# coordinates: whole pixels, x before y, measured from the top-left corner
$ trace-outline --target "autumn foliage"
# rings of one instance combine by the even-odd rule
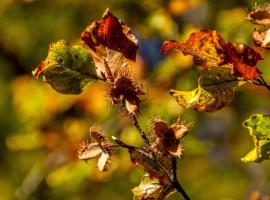
[[[78,150],[78,158],[82,160],[97,159],[97,168],[103,172],[108,171],[111,166],[111,157],[120,147],[128,150],[132,163],[137,164],[143,168],[146,173],[138,186],[133,189],[134,199],[139,200],[149,199],[158,200],[164,199],[176,191],[180,192],[185,199],[190,199],[178,180],[176,173],[177,165],[183,153],[183,147],[180,142],[190,131],[191,125],[180,118],[171,124],[156,116],[149,121],[149,135],[145,134],[136,118],[139,113],[143,95],[147,93],[145,84],[140,81],[134,79],[130,70],[132,62],[136,62],[136,57],[138,46],[138,42],[136,38],[131,32],[129,27],[122,22],[107,9],[101,19],[90,24],[81,34],[82,45],[73,45],[63,40],[57,42],[50,45],[47,58],[41,62],[33,73],[35,78],[42,75],[45,81],[51,85],[57,92],[65,94],[80,94],[86,86],[93,84],[98,80],[103,82],[107,88],[107,98],[112,106],[117,106],[126,113],[144,142],[144,147],[138,147],[127,144],[114,136],[110,139],[106,137],[106,133],[99,127],[95,126],[90,129],[91,142],[83,143]],[[182,108],[191,108],[197,111],[214,112],[228,105],[233,99],[236,87],[249,83],[269,87],[263,78],[262,73],[257,67],[258,62],[264,59],[258,51],[244,44],[238,44],[227,41],[215,30],[202,29],[197,32],[191,33],[186,41],[166,40],[160,50],[163,55],[172,49],[181,51],[185,55],[189,55],[193,57],[194,64],[201,67],[197,88],[190,91],[179,91],[172,89],[168,92]],[[249,131],[254,140],[255,148],[242,159],[245,162],[260,162],[270,158],[270,134],[268,130],[270,124],[269,115],[254,115],[243,124]],[[262,24],[268,27],[269,23],[258,18],[260,11],[268,18],[269,11],[256,10],[248,15],[253,22]],[[256,30],[254,34],[255,45],[269,48],[259,37],[269,33],[263,33]]]

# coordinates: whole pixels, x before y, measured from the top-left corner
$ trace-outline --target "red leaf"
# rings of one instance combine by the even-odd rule
[[[227,49],[228,54],[230,57],[237,75],[249,80],[256,78],[262,74],[256,67],[257,62],[263,58],[256,51],[249,47],[245,45],[241,44],[235,44],[227,43],[226,47]]]
[[[170,41],[166,41],[164,42],[160,51],[161,54],[165,54],[171,49],[181,49],[181,47],[180,42],[178,42],[175,40],[168,40]]]
[[[262,73],[255,67],[258,61],[262,60],[262,56],[252,48],[242,44],[235,44],[225,41],[218,32],[205,29],[203,29],[198,32],[192,33],[189,37],[187,41],[182,42],[178,42],[174,40],[169,41],[165,41],[161,49],[161,53],[166,53],[170,49],[178,49],[182,51],[184,55],[192,55],[195,64],[208,68],[211,67],[216,67],[224,65],[232,65],[236,75],[250,80],[258,77]]]
[[[178,42],[174,40],[170,41],[165,41],[161,49],[161,53],[165,53],[170,49],[175,48],[173,49],[178,49],[182,51],[184,55],[192,55],[194,63],[195,63],[204,67],[213,67],[218,66],[224,63],[225,57],[224,50],[223,46],[225,42],[218,32],[205,29],[203,29],[198,32],[192,33],[189,37],[187,41],[183,42]]]
[[[41,62],[37,67],[35,71],[33,71],[33,75],[35,79],[38,79],[39,75],[42,74],[42,70],[44,67],[44,62]]]
[[[121,53],[127,58],[134,61],[136,60],[136,54],[138,46],[137,47],[137,42],[134,36],[129,32],[129,28],[122,23],[113,15],[107,10],[106,10],[101,20],[95,22],[88,26],[85,31],[81,34],[81,38],[88,46],[91,50],[96,51],[96,46],[103,45],[108,48]]]

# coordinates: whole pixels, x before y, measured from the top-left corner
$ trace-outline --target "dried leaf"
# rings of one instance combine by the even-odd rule
[[[112,83],[109,87],[108,95],[110,102],[112,105],[121,104],[125,106],[126,110],[130,113],[135,113],[139,111],[139,106],[141,102],[140,97],[146,93],[145,85],[142,83],[133,79],[130,74],[128,70],[124,69],[118,69],[114,75],[114,79]]]
[[[254,145],[255,143],[255,148],[252,150],[244,157],[241,160],[245,162],[261,162],[265,160],[269,160],[270,158],[270,115],[258,114],[254,114],[248,119],[243,123],[243,126],[249,130],[249,132],[253,139]]]
[[[102,129],[94,125],[94,126],[90,128],[90,136],[97,142],[85,145],[83,144],[78,151],[78,158],[82,160],[87,160],[95,158],[98,158],[97,167],[101,172],[106,172],[104,171],[110,170],[109,169],[111,165],[110,161],[110,157],[116,147],[113,143],[106,139]]]
[[[161,183],[165,184],[169,184],[170,182],[170,178],[161,168],[165,166],[160,166],[156,161],[146,149],[138,148],[129,148],[129,152],[131,160],[134,163],[136,163],[142,166],[146,172],[148,172],[150,176],[155,178],[159,179]],[[166,170],[166,171],[171,173],[172,167],[171,165],[169,168],[165,168]]]
[[[171,166],[171,159],[170,155],[180,158],[180,157],[182,153],[182,147],[180,144],[180,139],[184,137],[188,132],[188,126],[180,121],[181,120],[177,120],[177,122],[170,126],[164,120],[157,118],[153,118],[150,123],[150,128],[152,133],[152,137],[154,141],[152,145],[152,147],[157,153],[161,151],[162,155],[160,155],[160,159],[169,170]],[[161,156],[166,157],[166,158],[168,162],[164,161]]]
[[[79,150],[78,151],[78,157],[80,160],[84,160],[88,161],[87,160],[99,157],[102,153],[102,150],[98,143],[91,143],[86,145],[82,144]]]
[[[172,181],[170,181],[170,177],[172,174],[172,165],[168,167],[165,166],[164,163],[158,163],[148,150],[144,148],[140,148],[132,146],[126,144],[120,140],[113,136],[112,137],[112,138],[117,145],[125,148],[128,149],[130,156],[131,160],[134,164],[138,164],[142,166],[146,172],[148,172],[150,176],[159,179],[160,182],[164,184],[168,184]],[[165,173],[164,169],[165,170],[167,171]]]
[[[218,110],[230,103],[233,98],[234,94],[234,88],[243,84],[246,82],[236,77],[231,75],[230,68],[224,67],[220,67],[218,68],[214,68],[204,69],[202,74],[198,81],[198,88],[192,91],[179,91],[171,90],[170,93],[173,97],[175,97],[179,105],[185,108],[191,108],[195,110],[200,111],[213,112]]]
[[[100,144],[101,144],[101,143],[106,141],[105,135],[102,129],[99,127],[95,125],[91,127],[89,131],[90,132],[90,136]]]
[[[103,172],[108,171],[109,167],[110,167],[109,158],[110,155],[106,153],[102,153],[99,159],[98,158],[97,166],[99,170],[99,171]]]
[[[266,30],[268,31],[263,31],[257,30],[255,29],[253,33],[253,38],[255,45],[266,49],[270,49],[270,29]]]
[[[188,134],[188,130],[189,130],[187,126],[183,125],[172,125],[171,128],[173,131],[176,139],[181,139],[186,135]]]
[[[236,76],[239,76],[249,80],[251,80],[258,77],[262,74],[255,66],[259,60],[262,60],[262,57],[256,51],[249,47],[245,45],[241,44],[233,44],[227,43],[226,48],[227,48],[227,52],[230,57],[231,61],[233,64]]]
[[[198,32],[192,33],[186,42],[176,42],[175,40],[169,41],[165,41],[161,49],[161,53],[165,53],[172,48],[180,50],[186,55],[192,55],[195,63],[206,68],[224,66],[222,65],[232,66],[233,70],[232,72],[236,75],[250,80],[258,77],[261,73],[256,67],[257,62],[263,58],[254,50],[246,45],[238,44],[233,44],[224,40],[218,32],[205,29],[203,29]]]
[[[170,131],[169,128],[170,128],[168,124],[165,121],[158,118],[154,118],[151,123],[152,128],[154,133],[159,137],[166,137],[165,135]],[[173,136],[173,133],[172,134]]]
[[[133,34],[131,34],[129,27],[128,27],[114,16],[114,15],[110,13],[108,9],[107,9],[100,20],[93,23],[87,27],[85,31],[81,34],[81,38],[89,48],[94,60],[96,66],[101,75],[105,74],[107,79],[109,76],[107,66],[113,73],[116,68],[124,66],[128,64],[128,60],[135,61],[136,57],[137,47],[137,40]]]
[[[96,80],[95,75],[96,74],[95,69],[91,62],[91,58],[90,55],[86,49],[80,46],[72,45],[67,42],[63,40],[57,42],[50,45],[48,54],[47,58],[43,62],[39,64],[37,68],[33,73],[34,77],[38,78],[39,75],[43,75],[44,81],[48,82],[57,92],[65,94],[78,94],[82,92],[85,86],[95,81]]]
[[[145,174],[142,178],[142,179],[139,185],[132,189],[132,191],[134,195],[133,199],[136,200],[162,200],[164,199],[175,192],[175,190],[169,185],[162,185],[159,181],[159,180],[154,178],[150,178],[149,174]]]
[[[252,23],[265,26],[270,27],[270,9],[267,7],[263,8],[258,8],[248,14],[248,18],[251,22]]]
[[[175,40],[169,41],[165,41],[161,49],[161,53],[167,53],[168,50],[172,48],[181,50],[184,54],[185,55],[192,55],[193,57],[194,63],[201,66],[208,67],[214,67],[222,65],[225,62],[226,56],[224,52],[224,46],[225,42],[218,32],[210,30],[204,29],[201,30],[201,31],[194,33],[191,34],[186,42],[176,42]]]

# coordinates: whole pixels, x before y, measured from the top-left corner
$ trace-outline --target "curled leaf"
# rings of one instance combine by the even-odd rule
[[[218,68],[214,68],[204,69],[202,74],[198,81],[198,86],[195,90],[189,91],[179,91],[171,90],[170,93],[173,97],[175,97],[179,105],[185,108],[191,108],[195,110],[200,111],[213,112],[218,110],[230,103],[233,98],[234,94],[234,88],[241,85],[246,82],[236,77],[231,75],[230,68],[224,67],[220,67]]]
[[[178,49],[182,51],[184,55],[192,55],[193,57],[194,63],[201,66],[208,67],[215,67],[221,65],[225,62],[226,56],[224,52],[224,47],[223,47],[225,42],[218,32],[205,29],[202,29],[201,31],[194,33],[190,34],[190,35],[187,41],[183,42],[178,42],[174,40],[169,41],[165,41],[161,49],[161,53],[167,53],[168,50],[172,48],[174,49]]]
[[[80,160],[84,160],[86,161],[91,159],[98,158],[97,167],[101,172],[103,172],[108,171],[111,166],[110,160],[110,156],[111,156],[113,151],[116,147],[116,146],[105,138],[103,131],[99,127],[95,126],[94,126],[90,128],[90,133],[91,137],[97,142],[86,144],[88,145],[82,144],[78,151],[78,157]]]
[[[244,120],[243,126],[249,130],[249,132],[253,139],[254,145],[255,143],[255,148],[252,150],[244,157],[241,160],[245,162],[261,162],[265,160],[269,160],[270,158],[270,117],[269,115],[259,114],[255,114],[251,116],[250,117],[250,118],[245,121]]]
[[[270,27],[270,8],[268,7],[261,7],[263,8],[258,8],[254,10],[248,14],[248,18],[251,22],[252,23],[265,26]]]
[[[136,163],[142,166],[146,172],[148,172],[150,176],[156,178],[161,182],[164,184],[168,184],[170,183],[170,179],[169,174],[167,174],[162,170],[160,165],[156,161],[147,150],[139,148],[131,148],[133,149],[129,149],[129,152],[131,160],[134,163]],[[171,167],[165,169],[169,172],[171,172],[172,168],[172,166],[169,166]]]
[[[255,44],[255,45],[266,49],[270,49],[270,29],[269,29],[266,31],[257,30],[255,29],[253,33],[253,40]]]
[[[57,92],[65,94],[78,94],[82,92],[85,86],[95,81],[95,69],[91,62],[91,58],[90,55],[86,49],[80,46],[72,45],[67,42],[63,40],[61,40],[55,43],[54,43],[49,46],[49,50],[47,58],[39,64],[37,68],[33,73],[34,77],[38,78],[39,75],[43,75],[44,81],[48,82]]]
[[[95,125],[91,127],[89,131],[91,137],[95,140],[100,144],[103,142],[107,141],[106,140],[103,130],[99,127]]]
[[[153,156],[148,150],[144,148],[140,148],[128,145],[113,136],[113,140],[120,146],[125,148],[128,149],[130,156],[131,160],[134,164],[138,164],[143,167],[144,170],[149,173],[150,177],[158,179],[161,183],[166,184],[170,184],[171,182],[170,177],[172,174],[172,162],[169,166],[165,164],[162,160],[158,160],[159,164],[157,161]],[[168,160],[172,160],[170,159],[168,158]]]
[[[163,154],[159,157],[165,156],[167,158],[168,164],[167,162],[163,163],[169,168],[171,165],[170,157],[169,155],[179,158],[182,154],[183,147],[180,144],[180,139],[181,139],[188,133],[189,127],[188,125],[179,120],[175,123],[170,126],[164,120],[157,118],[153,118],[153,120],[151,120],[150,127],[152,133],[152,137],[154,140],[152,147],[156,152],[160,152]]]
[[[161,49],[161,53],[166,53],[170,48],[181,50],[184,55],[189,55],[193,56],[194,63],[195,63],[206,68],[215,67],[219,67],[225,65],[231,65],[233,70],[232,72],[236,75],[250,80],[258,77],[261,73],[256,67],[257,62],[262,59],[259,53],[247,46],[242,44],[235,44],[225,41],[217,31],[203,29],[198,32],[192,33],[189,37],[187,41],[183,42],[176,42],[175,40],[169,41],[165,41]]]
[[[135,113],[139,111],[139,106],[141,102],[140,97],[146,93],[145,85],[141,82],[134,80],[131,76],[130,72],[126,69],[118,69],[114,74],[114,79],[112,83],[109,87],[108,95],[110,102],[112,105],[121,104],[125,106],[126,110],[130,113]]]
[[[99,170],[99,171],[104,172],[104,171],[108,171],[108,170],[110,167],[111,166],[109,157],[110,155],[106,153],[102,153],[98,160],[97,165],[97,166]]]
[[[92,143],[85,145],[83,143],[80,147],[78,151],[78,158],[81,160],[83,160],[88,161],[86,160],[92,159],[98,157],[102,154],[102,150],[98,144],[99,143]]]
[[[251,48],[245,45],[241,44],[235,44],[227,43],[226,48],[227,48],[227,52],[234,67],[236,77],[237,76],[239,76],[249,80],[251,80],[258,77],[262,74],[255,66],[259,60],[263,60],[262,59],[261,55]]]
[[[137,47],[138,49],[137,40],[133,34],[131,34],[130,29],[116,17],[107,9],[100,20],[93,23],[87,27],[85,31],[81,34],[81,38],[84,42],[89,48],[94,60],[96,66],[100,76],[107,76],[104,78],[110,78],[110,74],[107,68],[109,68],[113,73],[116,68],[124,66],[128,64],[128,60],[135,61],[136,57]]]
[[[142,178],[142,179],[139,185],[132,189],[132,191],[134,195],[133,199],[136,200],[162,200],[169,196],[170,195],[176,191],[169,185],[162,185],[159,181],[159,180],[154,178],[150,178],[149,174],[145,174]]]

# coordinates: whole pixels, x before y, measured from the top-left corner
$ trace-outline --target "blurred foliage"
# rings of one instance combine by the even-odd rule
[[[145,96],[139,120],[146,131],[149,118],[157,115],[171,122],[180,116],[194,124],[192,132],[184,141],[184,157],[179,166],[178,175],[182,184],[192,199],[201,200],[218,199],[222,200],[245,199],[256,189],[265,195],[270,195],[270,163],[266,161],[260,164],[243,164],[240,159],[253,145],[247,132],[240,124],[253,113],[270,113],[270,93],[266,89],[248,84],[239,88],[233,101],[228,107],[211,114],[201,113],[188,109],[182,109],[168,93],[169,89],[191,90],[196,87],[198,73],[189,56],[184,56],[180,53],[175,53],[168,56],[160,56],[159,50],[163,41],[167,39],[185,40],[191,32],[197,31],[201,27],[216,29],[226,40],[253,45],[251,38],[253,27],[246,19],[246,12],[255,5],[255,1],[249,0],[169,0],[106,0],[102,1],[86,0],[0,0],[0,123],[0,199],[7,200],[11,199],[54,200],[59,199],[76,200],[81,199],[102,200],[106,199],[117,200],[132,199],[131,188],[138,184],[143,172],[131,163],[126,151],[119,151],[113,158],[113,167],[109,172],[102,174],[96,170],[95,161],[84,163],[77,160],[76,151],[81,141],[88,137],[89,127],[96,123],[102,125],[108,135],[114,135],[126,142],[134,145],[141,144],[141,140],[125,115],[108,106],[104,84],[98,82],[79,96],[57,94],[48,84],[33,79],[31,72],[47,54],[48,44],[64,38],[74,44],[80,44],[80,34],[89,23],[99,18],[107,7],[117,16],[129,25],[139,40],[139,55],[133,67],[133,72],[137,78],[145,79],[148,84],[148,94]],[[258,49],[266,59],[258,65],[266,80],[270,81],[270,53]],[[173,195],[168,199],[180,199],[180,194]],[[258,6],[267,1],[257,1]]]

